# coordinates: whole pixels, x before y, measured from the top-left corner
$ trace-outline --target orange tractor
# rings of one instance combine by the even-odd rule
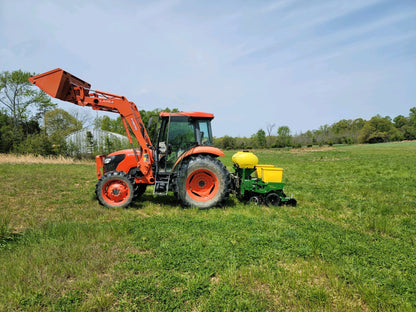
[[[90,84],[58,68],[42,74],[31,77],[29,81],[37,86],[51,96],[55,98],[82,106],[89,106],[96,110],[118,113],[121,117],[132,148],[115,152],[106,156],[100,155],[96,157],[97,173],[98,180],[95,191],[98,201],[106,207],[126,207],[145,192],[147,185],[154,185],[154,193],[161,195],[173,191],[177,198],[186,206],[196,206],[202,208],[208,208],[222,204],[229,196],[231,189],[231,176],[227,169],[217,158],[225,155],[221,150],[212,146],[211,120],[215,117],[211,113],[192,112],[170,113],[164,112],[160,114],[160,125],[156,145],[152,145],[137,108],[133,102],[128,101],[125,97],[100,91],[91,91]],[[138,147],[134,147],[131,131],[133,135]]]
[[[125,97],[100,91],[90,90],[91,85],[59,68],[30,78],[28,80],[53,97],[82,106],[89,106],[96,110],[112,112],[120,114],[132,148],[105,155],[96,156],[97,176],[98,180],[95,191],[98,202],[107,207],[127,207],[132,201],[137,199],[145,192],[147,185],[154,185],[154,194],[165,195],[171,190],[184,206],[196,206],[200,208],[208,208],[222,204],[232,191],[240,199],[257,204],[265,204],[269,206],[291,205],[296,207],[296,199],[284,195],[282,179],[283,169],[268,165],[259,165],[257,157],[249,152],[238,152],[232,157],[235,172],[230,173],[217,157],[225,155],[221,150],[212,146],[211,120],[215,117],[211,113],[191,112],[172,113],[164,112],[160,113],[160,125],[156,145],[152,145],[137,108],[133,102],[128,101]],[[132,139],[131,131],[134,135],[135,144]]]

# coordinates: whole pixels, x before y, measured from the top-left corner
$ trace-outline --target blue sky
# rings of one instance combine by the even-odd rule
[[[40,73],[59,67],[91,83],[93,89],[124,95],[141,109],[176,108],[185,111],[202,111],[214,113],[213,135],[249,136],[270,124],[289,126],[293,134],[309,130],[344,119],[369,118],[377,114],[384,116],[408,115],[410,107],[416,107],[416,0],[368,0],[328,1],[324,0],[236,1],[194,1],[180,0],[158,1],[78,1],[49,1],[1,0],[0,5],[0,71],[20,69]],[[96,113],[86,108],[80,108],[79,113],[95,117]],[[69,111],[77,109],[73,104],[59,102],[61,106]]]

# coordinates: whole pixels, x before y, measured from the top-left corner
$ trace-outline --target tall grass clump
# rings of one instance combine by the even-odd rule
[[[0,220],[0,248],[9,240],[12,238],[12,229],[10,225],[10,217],[8,216],[3,216]]]

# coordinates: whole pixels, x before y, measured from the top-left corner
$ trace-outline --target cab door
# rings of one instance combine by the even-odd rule
[[[160,129],[157,146],[157,154],[158,168],[160,172],[171,172],[173,167],[177,160],[181,155],[192,147],[198,145],[195,135],[195,124],[192,119],[186,116],[173,116],[169,118],[163,118]]]

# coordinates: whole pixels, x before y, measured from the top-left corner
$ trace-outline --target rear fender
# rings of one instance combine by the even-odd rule
[[[215,157],[223,157],[225,154],[219,149],[215,147],[209,146],[198,146],[193,148],[192,148],[180,156],[174,165],[172,171],[173,169],[174,171],[178,164],[179,164],[186,158],[193,155],[200,154],[209,154]]]

